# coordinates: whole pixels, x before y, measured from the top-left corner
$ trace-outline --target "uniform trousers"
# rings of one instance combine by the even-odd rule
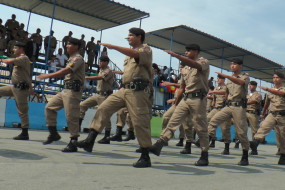
[[[53,97],[48,103],[45,108],[46,122],[46,123],[48,127],[52,127],[56,126],[57,122],[57,111],[63,108],[64,108],[69,132],[70,132],[70,137],[78,137],[79,135],[79,119],[80,103],[82,95],[82,91],[76,92],[72,90],[68,89],[64,89],[64,90]]]
[[[120,109],[117,113],[117,121],[116,125],[119,127],[124,127],[127,122],[128,125],[128,131],[134,131],[134,127],[133,127],[131,119],[128,111],[127,108],[124,108]]]
[[[101,104],[106,100],[106,96],[101,95],[97,94],[94,95],[88,98],[80,103],[80,118],[83,119],[84,119],[86,111],[90,108]],[[110,131],[111,129],[111,121],[109,120],[106,125],[105,128],[105,130]]]
[[[260,127],[254,137],[254,139],[261,140],[263,140],[269,133],[274,127],[276,132],[277,130],[278,135],[276,133],[276,137],[278,136],[277,143],[277,147],[280,148],[280,152],[281,154],[285,154],[285,116],[278,115],[274,115],[271,113],[270,112],[263,122],[261,122]]]
[[[256,133],[259,127],[259,122],[260,116],[256,114],[250,113],[246,113],[247,118],[249,122],[249,124],[251,128],[252,132],[252,136],[254,136]]]
[[[144,90],[136,91],[129,89],[122,88],[118,91],[109,96],[98,108],[96,113],[89,127],[90,128],[95,130],[100,133],[107,124],[112,114],[124,107],[127,107],[135,130],[139,145],[143,148],[147,148],[152,145],[151,138],[151,132],[150,123],[152,111],[152,94],[149,86],[148,88]]]
[[[21,128],[29,128],[29,124],[28,107],[28,102],[29,90],[21,90],[18,88],[13,87],[15,86],[3,86],[5,87],[0,87],[0,96],[7,96],[11,97],[13,96],[15,98],[17,109],[21,122]]]
[[[226,120],[220,124],[221,129],[222,133],[222,137],[224,141],[224,143],[230,143],[231,141],[231,136],[230,132],[231,124],[231,120]],[[208,127],[208,131],[209,135],[212,139],[216,139],[216,131],[217,127],[214,127],[210,125]],[[213,109],[209,114],[208,112],[207,119],[209,123],[210,121],[221,109]]]
[[[176,129],[180,127],[183,121],[187,118],[190,119],[187,121],[193,121],[194,125],[193,125],[200,139],[200,143],[202,151],[208,151],[209,147],[209,141],[207,128],[206,113],[206,98],[201,99],[199,98],[189,98],[185,99],[182,99],[178,105],[176,107],[169,121],[167,126],[162,132],[160,138],[164,140],[165,141],[167,141],[172,138]]]
[[[228,106],[226,107],[225,107],[216,114],[213,117],[210,121],[209,123],[209,127],[207,128],[214,128],[223,123],[223,122],[228,120],[229,122],[233,117],[235,130],[236,131],[238,139],[240,140],[242,147],[245,150],[249,150],[249,141],[247,136],[247,132],[248,128],[246,122],[246,109],[240,106]],[[210,133],[212,133],[211,130]]]

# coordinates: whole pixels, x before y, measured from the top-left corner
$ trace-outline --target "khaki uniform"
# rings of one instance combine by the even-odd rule
[[[139,57],[138,62],[133,58],[127,56],[124,62],[124,74],[122,80],[123,84],[127,85],[134,80],[135,77],[139,77],[143,80],[149,82],[149,86],[142,90],[131,90],[126,86],[115,93],[111,95],[100,105],[90,126],[98,132],[101,132],[106,125],[113,113],[124,107],[127,107],[136,133],[139,144],[142,148],[147,148],[152,145],[151,141],[150,124],[152,109],[152,51],[148,45],[144,44],[136,48],[139,53]]]
[[[55,37],[53,36],[51,36],[50,43],[50,47],[49,56],[50,58],[52,54],[53,55],[57,45],[57,41]],[[46,36],[44,40],[45,52],[47,55],[47,50],[48,46],[49,36]]]
[[[206,110],[208,114],[212,109],[213,99],[209,99],[208,97],[207,102]]]
[[[7,38],[10,39],[11,39],[12,31],[18,29],[19,27],[19,22],[15,20],[9,19],[8,19],[5,24],[7,31]]]
[[[190,121],[195,121],[194,129],[196,130],[199,136],[202,151],[207,151],[209,147],[209,141],[207,129],[206,112],[206,106],[207,102],[206,98],[206,94],[208,91],[209,64],[207,60],[202,59],[198,59],[197,62],[201,65],[202,69],[201,71],[186,66],[182,69],[189,69],[189,72],[182,72],[182,79],[181,84],[186,85],[185,89],[185,93],[187,96],[187,98],[182,99],[176,107],[172,116],[169,121],[167,126],[162,133],[160,138],[166,141],[173,137],[175,130],[181,125],[181,121],[185,121],[188,116]],[[203,94],[203,98],[199,97],[192,97],[198,93]]]
[[[266,98],[265,102],[270,104],[269,109],[268,107],[269,113],[268,115],[262,123],[261,121],[260,127],[254,137],[255,139],[262,140],[268,135],[271,130],[275,128],[275,132],[279,133],[277,135],[276,133],[277,139],[277,147],[280,148],[280,153],[285,155],[285,115],[284,116],[280,115],[279,111],[283,111],[284,113],[285,114],[285,97],[276,95],[273,94],[268,92]],[[285,92],[285,87],[281,87],[278,90]]]
[[[6,27],[4,25],[0,24],[0,30],[2,30],[3,34],[3,36],[6,36]]]
[[[246,115],[249,122],[249,124],[251,127],[252,132],[252,136],[254,136],[256,133],[259,127],[260,112],[262,96],[261,95],[259,92],[255,91],[255,92],[248,94],[247,97],[248,101],[256,100],[256,103],[248,105],[247,106],[247,111]]]
[[[35,38],[35,41],[39,46],[41,48],[43,40],[42,36],[39,34],[35,33],[31,35],[30,39]]]
[[[94,43],[95,42],[89,41],[86,46],[87,53],[88,55],[88,59],[87,64],[91,67],[92,67],[94,60],[95,56],[96,44]]]
[[[226,83],[227,88],[228,98],[229,105],[224,108],[212,117],[212,118],[209,123],[209,128],[216,127],[220,124],[227,120],[234,119],[234,125],[237,135],[237,136],[241,143],[242,147],[245,151],[249,149],[249,141],[247,135],[246,114],[246,110],[243,106],[242,108],[241,102],[243,101],[244,104],[246,104],[245,100],[246,100],[247,91],[249,82],[249,77],[245,74],[241,74],[236,77],[245,81],[245,85],[240,85],[236,84],[229,80],[227,84]]]
[[[65,89],[59,93],[52,98],[45,107],[46,123],[48,127],[55,127],[57,123],[56,124],[57,115],[57,111],[63,108],[65,109],[66,120],[69,130],[71,137],[79,137],[79,119],[80,103],[82,95],[82,89],[79,91],[75,91],[71,89]],[[85,67],[83,58],[77,53],[69,58],[66,67],[71,69],[73,71],[66,75],[64,81],[66,83],[71,82],[76,80],[80,81],[83,87],[84,82],[85,72]]]
[[[116,125],[119,127],[124,127],[127,122],[128,125],[128,131],[134,131],[134,128],[131,121],[130,115],[126,107],[121,109],[117,112],[117,121]]]
[[[98,94],[96,94],[92,96],[80,103],[80,118],[83,119],[84,119],[85,113],[88,109],[88,108],[96,106],[102,104],[103,101],[111,94],[113,90],[113,86],[112,85],[114,81],[114,75],[112,71],[111,71],[109,67],[108,66],[105,70],[101,69],[98,75],[98,76],[102,76],[104,78],[102,80],[98,80],[98,83],[97,88]],[[106,130],[111,130],[111,121],[109,120],[106,126]]]
[[[82,39],[80,41],[81,43],[79,51],[80,55],[84,58],[86,45],[86,41]]]
[[[207,118],[208,123],[214,115],[218,113],[221,109],[225,107],[226,96],[224,95],[220,95],[216,94],[213,96],[215,101],[214,106],[214,107],[210,113],[208,113]],[[231,120],[227,120],[220,125],[222,132],[222,138],[223,138],[225,143],[230,143],[231,141],[230,126],[231,128]],[[213,139],[217,138],[216,137],[216,129],[218,128],[211,126],[209,126],[208,130],[209,136]],[[216,91],[227,91],[227,89],[226,85],[221,85],[223,86],[218,86],[213,90]]]
[[[8,86],[0,87],[0,96],[14,96],[15,98],[16,103],[19,116],[21,120],[21,127],[24,128],[29,128],[28,106],[29,86],[31,85],[30,72],[30,68],[31,64],[29,58],[25,55],[23,54],[18,57],[14,59],[14,68],[12,74],[12,78],[11,78],[13,86]],[[28,86],[27,87],[26,89],[20,89],[17,85],[20,83],[24,83]]]
[[[4,53],[7,47],[7,42],[5,38],[3,37],[4,38],[0,38],[0,56],[4,55]]]

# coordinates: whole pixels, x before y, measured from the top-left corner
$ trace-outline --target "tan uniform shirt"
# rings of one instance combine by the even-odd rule
[[[43,39],[41,35],[36,33],[35,33],[33,34],[32,34],[30,38],[31,38],[31,39],[35,37],[35,42],[40,46],[42,46],[42,43]]]
[[[247,105],[247,110],[253,111],[260,110],[262,97],[260,93],[256,91],[255,92],[247,94],[247,98],[249,102],[250,101],[255,100],[257,102],[249,105]]]
[[[50,43],[50,47],[54,49],[55,49],[57,45],[57,41],[55,37],[53,36],[51,36]],[[48,46],[49,36],[46,36],[44,40],[44,43],[47,48]]]
[[[202,70],[200,71],[195,68],[191,68],[186,66],[183,68],[187,69],[188,67],[189,71],[189,74],[182,74],[182,80],[181,84],[186,84],[185,93],[188,93],[197,92],[201,90],[206,93],[208,92],[208,85],[209,69],[209,65],[208,60],[201,58],[199,58],[196,62],[200,64],[202,66]]]
[[[8,30],[12,30],[18,28],[19,28],[19,22],[15,20],[9,19],[7,20],[5,25]]]
[[[280,111],[285,110],[285,97],[272,94],[273,93],[268,92],[266,96],[266,100],[265,101],[266,103],[270,103],[270,105],[268,109],[270,111]],[[284,92],[285,91],[285,87],[281,87],[277,90]]]
[[[102,76],[103,78],[102,80],[98,80],[97,89],[97,91],[101,92],[112,91],[113,91],[114,74],[113,73],[110,69],[108,66],[107,68],[103,70],[101,68],[99,73],[98,76]]]
[[[144,80],[147,81],[151,82],[153,78],[152,73],[152,51],[150,47],[146,44],[142,44],[142,45],[135,49],[139,52],[139,59],[136,61],[135,59],[128,56],[125,58],[124,65],[124,73],[122,79],[122,83],[125,84],[130,83],[134,78],[139,77]]]
[[[87,53],[91,52],[95,52],[96,46],[96,44],[94,42],[90,41],[89,41],[86,46]]]
[[[248,85],[250,81],[249,76],[245,74],[240,74],[235,78],[239,78],[245,81],[245,83],[244,85],[240,85],[236,84],[229,80],[228,81],[226,85],[227,86],[228,98],[229,101],[235,101],[237,102],[242,100],[243,98],[245,101],[248,89]]]
[[[0,24],[0,30],[2,30],[4,37],[6,34],[6,27],[4,25]]]
[[[223,107],[225,106],[226,96],[227,95],[224,95],[214,94],[215,103],[214,107],[221,108],[219,107]],[[223,85],[215,87],[214,91],[225,91],[226,93],[227,89],[226,85]]]
[[[20,82],[25,82],[29,84],[31,83],[30,71],[31,63],[29,59],[26,55],[22,54],[20,56],[15,58],[14,61],[14,68],[12,74],[12,84],[18,84]]]
[[[79,53],[76,53],[76,54],[72,56],[68,59],[66,67],[70,68],[73,72],[66,75],[64,81],[66,82],[70,81],[79,80],[83,86],[84,83],[85,75],[85,66],[84,61],[82,57]]]

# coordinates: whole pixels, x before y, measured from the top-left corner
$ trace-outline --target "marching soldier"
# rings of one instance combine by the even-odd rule
[[[29,140],[28,128],[29,128],[28,106],[28,102],[29,90],[31,88],[30,67],[31,64],[29,59],[25,54],[25,44],[24,44],[20,42],[16,42],[13,49],[15,58],[13,59],[1,59],[1,62],[8,64],[14,64],[14,68],[12,74],[11,80],[13,85],[12,86],[8,86],[0,87],[0,96],[14,96],[15,98],[16,103],[19,116],[21,120],[21,124],[22,132],[18,136],[14,137],[14,140]]]
[[[249,141],[247,136],[246,113],[246,97],[248,88],[249,80],[249,76],[246,74],[241,74],[241,72],[243,61],[237,58],[234,58],[231,63],[231,70],[233,71],[233,75],[228,75],[221,73],[217,72],[217,74],[223,77],[228,79],[228,83],[226,84],[228,97],[227,98],[227,106],[221,110],[213,116],[209,123],[209,128],[217,127],[220,124],[227,120],[234,119],[234,123],[235,129],[237,133],[238,139],[240,140],[243,150],[243,154],[241,160],[238,164],[244,166],[249,164],[248,159]]]
[[[88,98],[82,102],[80,104],[80,127],[85,115],[86,110],[91,107],[102,104],[102,103],[107,97],[113,93],[113,89],[114,75],[113,73],[108,66],[109,62],[109,58],[106,56],[102,56],[98,59],[100,59],[100,68],[101,68],[99,73],[98,76],[91,76],[85,77],[85,79],[92,80],[96,80],[98,81],[97,90],[97,94],[94,95]],[[110,138],[111,125],[111,121],[109,120],[105,126],[105,134],[104,138],[98,141],[98,143],[103,144],[110,144]]]
[[[65,109],[67,123],[70,134],[70,140],[77,140],[79,133],[79,119],[80,103],[82,95],[82,89],[84,82],[84,73],[85,69],[84,61],[80,54],[78,53],[80,45],[80,41],[74,38],[70,38],[67,43],[66,47],[68,53],[70,57],[66,67],[56,72],[48,74],[42,74],[38,76],[39,79],[54,78],[60,78],[65,76],[64,83],[64,90],[59,93],[52,98],[48,103],[45,108],[46,122],[48,129],[50,133],[46,141],[42,143],[45,145],[54,142],[52,141],[57,141],[61,138],[57,131],[56,124],[57,115],[57,111],[63,108]],[[76,152],[77,148],[70,142],[61,152]]]
[[[181,125],[181,121],[184,121],[187,116],[190,117],[191,122],[193,119],[197,122],[194,126],[197,132],[200,139],[201,149],[201,156],[199,160],[194,165],[201,166],[207,166],[209,162],[208,161],[208,155],[209,141],[207,129],[206,112],[206,95],[208,91],[208,87],[209,65],[208,60],[202,58],[198,58],[200,51],[199,45],[195,44],[186,45],[186,51],[185,53],[186,57],[179,55],[171,51],[164,50],[172,56],[180,60],[190,71],[186,73],[182,73],[181,87],[180,87],[175,104],[177,104],[173,114],[170,119],[167,126],[161,135],[159,140],[150,148],[150,151],[156,155],[159,156],[165,142],[169,141],[169,139],[173,137],[175,130]],[[185,91],[185,96],[182,100],[182,95]]]
[[[89,152],[92,152],[95,140],[98,135],[106,125],[113,113],[124,107],[127,107],[134,127],[136,131],[137,137],[139,144],[142,148],[142,153],[140,159],[132,165],[135,167],[141,168],[146,167],[151,167],[151,163],[149,155],[149,148],[151,144],[150,122],[152,110],[152,51],[148,45],[144,44],[145,34],[144,30],[137,28],[130,28],[127,39],[131,48],[127,48],[109,44],[101,43],[105,47],[119,51],[127,56],[124,63],[124,73],[122,78],[123,88],[108,97],[99,107],[90,126],[90,132],[88,136],[85,140],[77,142],[75,140],[74,144]]]
[[[285,127],[284,129],[285,121],[285,88],[283,84],[285,76],[281,72],[276,72],[273,76],[273,80],[274,86],[273,88],[269,88],[261,86],[259,87],[267,92],[265,103],[264,107],[262,111],[262,118],[264,121],[260,124],[260,128],[257,131],[252,142],[250,142],[250,146],[253,151],[257,152],[257,148],[259,144],[269,133],[273,128],[276,128],[279,134],[275,136],[278,136],[277,142],[277,146],[280,150],[280,158],[278,162],[279,165],[285,165]],[[269,113],[265,119],[265,115],[268,109]]]

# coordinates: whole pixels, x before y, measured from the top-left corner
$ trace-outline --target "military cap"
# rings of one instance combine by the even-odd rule
[[[185,47],[186,50],[198,50],[199,53],[200,51],[200,46],[197,44],[187,44]]]
[[[285,77],[283,73],[279,72],[275,72],[274,75],[276,75],[280,78],[284,79]]]
[[[221,79],[225,79],[226,78],[220,75],[216,76]]]
[[[237,64],[242,65],[243,63],[243,61],[242,60],[238,58],[234,58],[233,60],[232,58],[232,62]]]
[[[250,85],[252,85],[257,86],[257,82],[255,81],[250,81]]]
[[[17,41],[16,42],[14,46],[25,48],[25,43],[24,43]]]
[[[100,57],[99,60],[105,62],[109,62],[109,57],[104,55]]]

